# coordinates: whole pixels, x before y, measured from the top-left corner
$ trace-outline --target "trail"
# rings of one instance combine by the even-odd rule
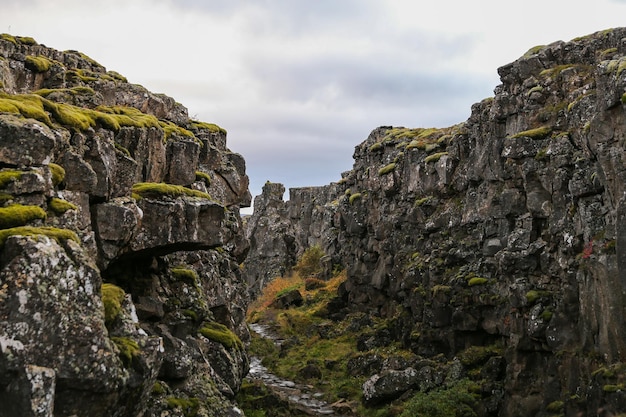
[[[314,387],[283,379],[273,374],[261,363],[261,359],[254,356],[250,358],[250,369],[248,378],[260,381],[273,391],[276,395],[292,404],[294,407],[308,415],[315,416],[347,417],[345,415],[337,413],[330,404],[321,399],[323,397],[323,393],[315,391]],[[283,341],[279,339],[269,331],[269,326],[257,324],[250,324],[250,329],[265,338],[272,340],[276,345],[280,346]]]

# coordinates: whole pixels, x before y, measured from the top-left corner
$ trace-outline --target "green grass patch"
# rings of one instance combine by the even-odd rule
[[[132,193],[141,198],[159,198],[164,196],[168,196],[173,198],[186,197],[191,197],[207,199],[211,199],[210,195],[206,193],[188,188],[182,186],[162,183],[135,183],[132,188]]]
[[[5,207],[0,208],[0,229],[14,228],[19,226],[23,226],[34,220],[44,220],[46,217],[46,211],[38,206],[15,204]]]

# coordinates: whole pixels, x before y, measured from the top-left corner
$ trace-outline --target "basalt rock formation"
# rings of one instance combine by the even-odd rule
[[[564,42],[536,47],[514,62],[497,69],[502,83],[496,87],[494,96],[472,106],[471,116],[463,123],[444,129],[378,127],[354,151],[354,166],[338,183],[321,187],[290,189],[290,201],[283,201],[281,184],[268,184],[255,202],[255,213],[247,224],[252,252],[245,265],[249,285],[259,288],[278,271],[287,270],[307,247],[319,244],[327,255],[328,270],[338,265],[348,269],[348,278],[329,307],[330,317],[340,318],[355,311],[390,320],[383,338],[362,341],[361,345],[400,342],[422,359],[399,369],[385,371],[375,367],[363,389],[365,401],[388,401],[408,391],[445,383],[447,378],[469,372],[468,363],[482,365],[471,377],[482,380],[480,391],[483,416],[590,415],[625,412],[626,307],[626,29],[612,29]],[[447,369],[432,365],[446,361]]]
[[[150,92],[76,51],[56,51],[28,38],[0,34],[0,416],[242,416],[233,399],[249,367],[243,344],[249,336],[244,320],[248,299],[239,268],[249,250],[238,209],[250,203],[244,159],[226,148],[226,131],[215,125],[189,119],[186,108],[168,96]]]

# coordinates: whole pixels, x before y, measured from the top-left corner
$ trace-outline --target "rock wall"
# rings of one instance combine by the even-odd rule
[[[359,311],[393,319],[392,337],[423,357],[435,358],[442,354],[449,359],[473,346],[475,352],[503,352],[485,364],[483,373],[492,382],[484,393],[482,415],[515,416],[545,416],[556,410],[567,416],[626,411],[624,364],[626,360],[624,318],[626,272],[624,218],[626,114],[626,29],[619,28],[531,49],[523,57],[498,69],[502,83],[495,88],[495,96],[474,105],[468,121],[445,129],[413,129],[379,126],[355,149],[353,169],[337,184],[311,189],[292,189],[290,201],[270,199],[276,208],[271,216],[266,216],[269,190],[255,202],[255,214],[248,227],[253,250],[246,264],[247,277],[264,275],[263,263],[254,264],[253,259],[270,260],[265,249],[273,247],[272,264],[289,263],[308,246],[319,243],[332,261],[348,268],[348,278],[333,304],[340,313]],[[273,230],[273,223],[293,242],[290,246],[271,245],[259,230]]]
[[[186,109],[172,98],[150,92],[76,51],[58,51],[38,44],[31,38],[0,35],[0,414],[4,416],[236,416],[242,414],[232,401],[249,367],[243,344],[249,336],[244,320],[248,297],[239,264],[245,259],[248,247],[238,209],[251,203],[244,159],[226,148],[226,132],[216,125],[190,120]]]

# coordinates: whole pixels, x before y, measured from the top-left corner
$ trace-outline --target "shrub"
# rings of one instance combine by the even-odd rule
[[[426,392],[419,392],[412,397],[407,403],[401,417],[476,417],[477,415],[474,410],[477,406],[477,401],[471,391],[475,385],[467,379],[463,379],[450,385]]]
[[[305,290],[309,291],[325,287],[327,283],[323,280],[315,278],[305,278]]]
[[[320,273],[322,269],[321,260],[325,254],[319,245],[315,245],[306,249],[300,259],[295,266],[295,270],[303,277],[315,276]]]

